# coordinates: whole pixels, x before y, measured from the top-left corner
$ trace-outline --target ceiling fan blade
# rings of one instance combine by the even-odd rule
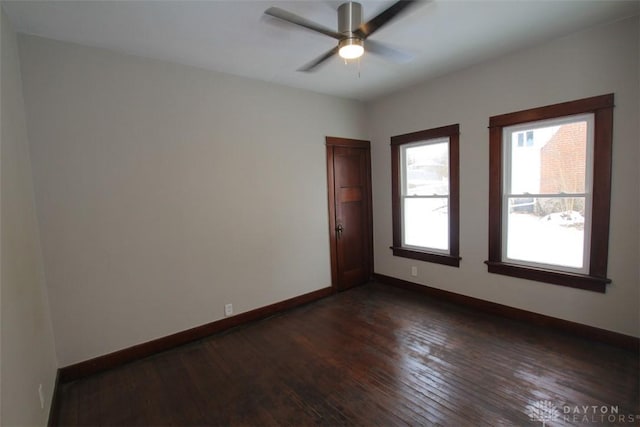
[[[309,72],[314,70],[318,66],[330,58],[334,55],[338,53],[339,48],[337,46],[300,68],[296,71]]]
[[[398,1],[367,22],[360,25],[353,33],[364,39],[365,39],[395,18],[397,16],[406,9],[419,1],[414,0],[401,0],[403,1]]]
[[[365,50],[370,52],[381,56],[393,62],[398,63],[406,63],[411,61],[414,59],[414,55],[406,52],[404,52],[388,46],[382,43],[377,42],[373,40],[366,40],[364,43]]]
[[[323,34],[336,39],[341,40],[345,36],[339,33],[321,25],[292,13],[276,7],[271,7],[264,12],[267,16],[268,15],[288,22]]]

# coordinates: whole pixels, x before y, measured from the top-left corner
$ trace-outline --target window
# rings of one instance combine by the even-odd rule
[[[488,268],[490,272],[556,284],[603,292],[610,280],[606,278],[607,270],[612,137],[613,99],[612,94],[497,116],[490,117],[490,164],[489,253]]]
[[[459,266],[459,244],[458,240],[459,218],[459,124],[391,137],[393,217],[393,255],[454,266]]]
[[[534,132],[532,131],[528,131],[524,132],[518,132],[517,135],[517,147],[521,147],[525,146],[525,136],[526,138],[526,146],[530,147],[533,146],[534,140]]]

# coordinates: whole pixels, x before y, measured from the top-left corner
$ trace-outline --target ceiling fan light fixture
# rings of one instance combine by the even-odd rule
[[[355,59],[360,57],[364,54],[363,40],[359,38],[355,37],[353,38],[348,38],[344,39],[339,42],[339,56],[345,59]]]

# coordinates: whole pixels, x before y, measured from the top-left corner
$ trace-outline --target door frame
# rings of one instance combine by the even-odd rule
[[[371,157],[370,141],[328,136],[326,136],[326,151],[327,173],[328,199],[329,228],[330,248],[331,274],[331,284],[334,292],[341,290],[338,286],[338,271],[337,248],[336,223],[335,189],[334,170],[334,148],[338,147],[357,148],[366,150],[365,172],[366,180],[365,184],[366,188],[365,195],[368,206],[365,219],[368,232],[368,241],[367,243],[369,267],[368,275],[371,277],[374,271],[373,260],[373,223],[372,200]]]

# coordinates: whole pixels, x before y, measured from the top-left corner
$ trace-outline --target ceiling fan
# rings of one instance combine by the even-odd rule
[[[417,2],[416,0],[405,0],[396,2],[366,23],[362,23],[362,8],[360,3],[354,2],[347,2],[340,5],[338,9],[338,32],[292,13],[276,7],[271,7],[264,12],[265,14],[282,20],[320,33],[338,40],[337,45],[327,52],[302,67],[297,71],[309,72],[336,54],[345,59],[352,59],[359,58],[366,50],[372,53],[380,55],[395,62],[406,62],[412,59],[411,55],[397,50],[378,42],[368,39],[372,34],[396,18],[403,11]]]

